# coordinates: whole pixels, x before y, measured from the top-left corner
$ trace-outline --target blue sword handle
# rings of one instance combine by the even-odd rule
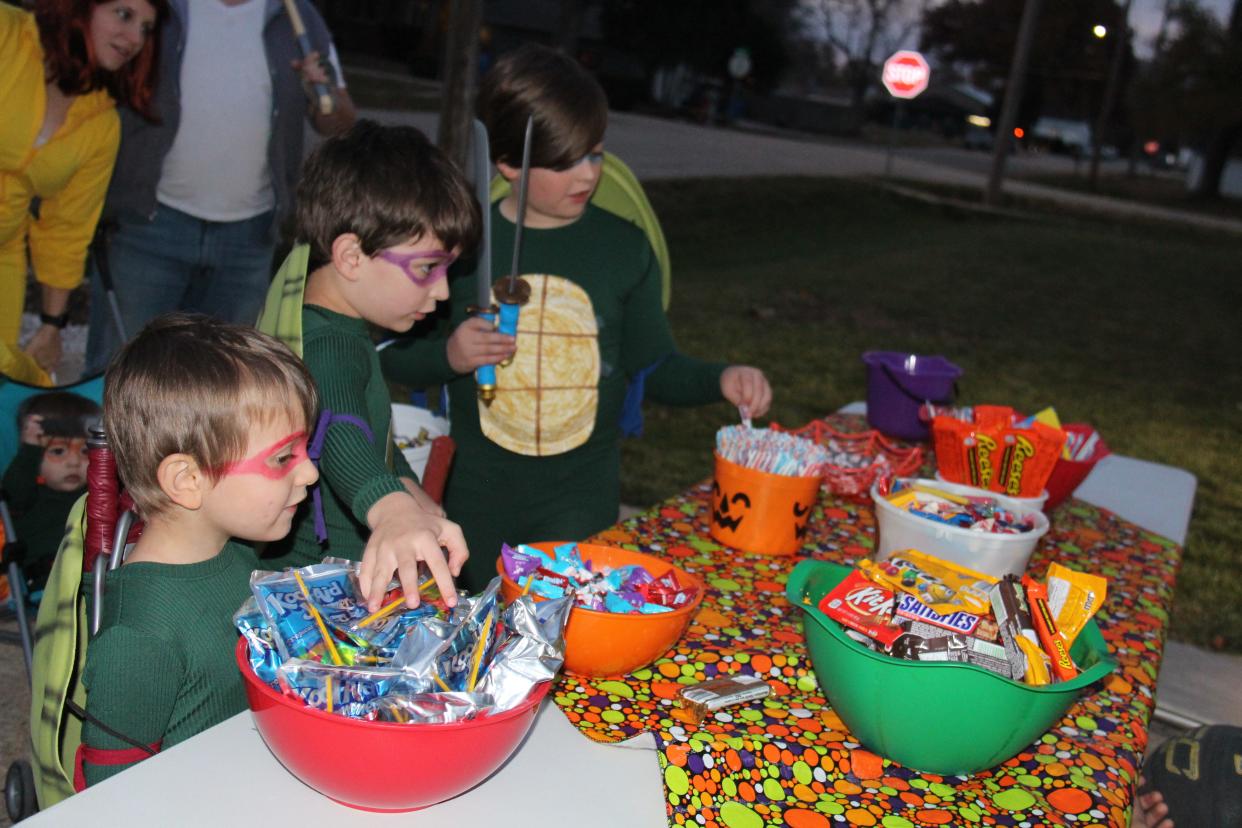
[[[500,333],[516,337],[517,333],[521,306],[515,303],[507,303],[501,302],[499,306],[499,320],[498,329]],[[503,368],[511,364],[514,358],[510,357],[500,363]]]
[[[495,399],[496,383],[495,365],[488,365],[478,366],[475,372],[478,398],[488,406]],[[488,308],[482,309],[473,309],[477,316],[495,324],[497,317],[497,307],[493,305]]]

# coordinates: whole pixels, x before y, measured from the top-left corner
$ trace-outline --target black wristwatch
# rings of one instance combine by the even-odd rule
[[[67,312],[57,315],[51,315],[41,312],[39,316],[41,323],[45,325],[49,325],[63,330],[67,325],[69,321],[69,313]]]

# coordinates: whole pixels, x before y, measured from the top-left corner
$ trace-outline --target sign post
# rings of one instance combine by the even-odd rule
[[[886,178],[890,175],[895,147],[896,137],[903,100],[913,99],[927,89],[930,76],[930,68],[926,60],[919,52],[907,50],[898,50],[884,62],[881,80],[888,93],[894,98],[894,117],[884,174]]]

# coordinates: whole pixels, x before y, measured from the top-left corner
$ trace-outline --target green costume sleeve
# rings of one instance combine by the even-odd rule
[[[459,376],[449,364],[447,353],[448,324],[444,322],[435,333],[401,338],[379,353],[380,363],[386,379],[415,388],[424,388],[430,385],[447,383]]]
[[[645,380],[645,395],[654,400],[671,405],[689,406],[719,401],[721,397],[719,381],[725,365],[706,362],[680,354],[677,350],[661,301],[662,280],[659,265],[649,245],[644,245],[641,264],[643,276],[627,299],[624,317],[624,339],[623,350],[626,374],[632,376],[652,365],[656,366]]]
[[[360,428],[346,423],[335,423],[329,428],[320,463],[320,473],[324,481],[350,509],[356,519],[365,525],[367,512],[380,499],[390,493],[407,491],[397,475],[389,470]],[[371,354],[365,342],[347,336],[317,336],[304,342],[304,359],[318,386],[322,407],[338,415],[351,415],[369,424],[366,396],[367,372],[359,368],[370,364]],[[374,440],[381,441],[389,439],[387,434],[374,434]]]
[[[184,683],[185,668],[178,650],[166,642],[124,626],[106,628],[90,645],[83,679],[87,689],[87,711],[92,718],[144,745],[149,745],[162,740],[168,729],[177,697]],[[131,749],[132,745],[108,734],[88,720],[82,730],[83,744],[93,748],[110,750]],[[91,785],[115,775],[133,764],[97,765],[86,763],[84,767],[87,784]]]

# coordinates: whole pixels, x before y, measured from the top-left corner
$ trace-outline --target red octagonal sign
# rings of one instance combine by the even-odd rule
[[[883,65],[882,83],[891,95],[898,98],[909,99],[915,98],[927,88],[930,74],[930,67],[922,55],[916,51],[902,50],[893,54]]]

